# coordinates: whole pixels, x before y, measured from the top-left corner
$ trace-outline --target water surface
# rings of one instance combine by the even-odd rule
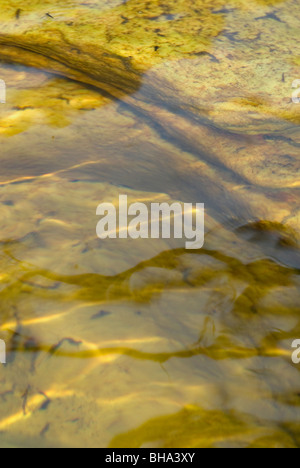
[[[257,17],[273,14],[287,22],[293,2],[250,2],[249,10],[213,14],[220,19],[207,18],[219,31],[196,56],[188,57],[184,51],[165,49],[159,59],[152,58],[131,88],[114,97],[100,84],[50,68],[25,66],[7,55],[0,65],[0,78],[7,82],[7,103],[0,105],[1,170],[0,177],[0,338],[7,342],[7,365],[0,368],[0,447],[54,447],[300,447],[300,367],[292,363],[292,342],[300,336],[299,305],[299,110],[290,103],[291,81],[297,69],[295,65],[273,82],[280,91],[280,99],[273,96],[273,84],[256,86],[250,79],[248,92],[236,82],[243,79],[241,59],[253,47],[243,28],[254,3],[258,10]],[[99,240],[96,236],[96,206],[102,202],[117,202],[119,194],[127,194],[131,202],[197,202],[206,204],[206,238],[203,250],[186,251],[182,240]],[[281,21],[268,18],[257,21],[261,33],[283,27]],[[178,74],[178,95],[165,84]],[[224,75],[228,60],[232,60],[234,82]],[[133,43],[139,61],[145,63],[144,52]],[[235,41],[226,28],[236,28],[241,37]],[[194,84],[187,80],[188,73],[197,73]],[[265,56],[260,59],[263,67],[272,58]],[[204,75],[211,77],[211,85],[205,85]],[[282,53],[279,40],[275,61]],[[162,26],[167,18],[154,19]],[[228,56],[222,65],[221,54]]]

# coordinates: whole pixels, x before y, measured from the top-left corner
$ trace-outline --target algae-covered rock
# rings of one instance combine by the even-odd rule
[[[154,0],[146,4],[138,0],[108,3],[104,1],[85,4],[68,2],[62,6],[54,0],[42,5],[31,1],[25,8],[20,0],[13,5],[4,3],[0,13],[0,58],[37,67],[90,84],[117,97],[136,92],[144,82],[142,90],[126,101],[138,112],[142,111],[170,135],[196,154],[201,153],[201,159],[212,160],[237,174],[244,182],[270,188],[288,188],[299,187],[299,141],[298,137],[299,107],[291,101],[292,83],[298,76],[298,57],[300,53],[298,42],[299,16],[298,2],[234,1],[171,1],[163,4]]]
[[[140,85],[140,73],[167,58],[180,58],[185,55],[201,53],[207,49],[211,39],[219,33],[223,25],[223,19],[212,14],[216,6],[215,2],[205,2],[179,1],[171,0],[165,6],[157,0],[147,4],[140,0],[131,0],[127,2],[110,2],[102,1],[91,4],[79,4],[75,2],[68,2],[63,6],[57,1],[40,4],[33,2],[24,9],[22,1],[4,6],[1,15],[1,30],[2,58],[15,58],[16,49],[21,46],[25,53],[21,61],[27,60],[27,64],[37,66],[39,59],[42,66],[47,66],[53,71],[65,73],[78,78],[85,76],[86,82],[102,83],[103,87],[115,94],[132,91]]]
[[[0,44],[2,44],[0,57],[28,65],[38,66],[92,83],[108,90],[114,95],[130,92],[139,87],[144,72],[154,67],[150,80],[156,97],[168,102],[173,101],[198,115],[204,107],[215,122],[234,130],[249,127],[254,129],[268,119],[281,117],[295,122],[299,122],[299,114],[291,103],[291,86],[298,69],[296,65],[300,53],[297,38],[299,20],[297,4],[294,0],[274,2],[241,1],[186,1],[170,0],[162,4],[156,0],[147,3],[137,0],[108,2],[104,1],[82,4],[70,0],[62,6],[59,1],[51,0],[42,4],[33,1],[24,6],[22,0],[13,3],[4,3],[1,10]]]

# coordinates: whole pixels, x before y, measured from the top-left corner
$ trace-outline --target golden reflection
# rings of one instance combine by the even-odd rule
[[[145,399],[146,408],[158,405],[165,410],[179,408],[182,403],[186,404],[200,392],[207,396],[207,386],[212,385],[211,396],[221,391],[213,367],[222,363],[229,374],[221,379],[220,384],[238,389],[244,380],[254,384],[251,396],[243,395],[243,405],[250,405],[254,395],[267,401],[269,393],[268,387],[259,390],[261,367],[274,358],[286,372],[290,368],[291,351],[286,345],[299,330],[297,291],[292,292],[298,281],[299,270],[279,265],[270,260],[256,260],[247,264],[215,251],[204,250],[188,253],[183,249],[164,252],[124,272],[113,276],[91,275],[62,275],[45,270],[35,270],[32,265],[19,263],[20,277],[1,292],[1,298],[22,308],[23,284],[28,286],[32,300],[52,302],[57,313],[49,312],[38,317],[24,317],[18,312],[14,320],[2,322],[1,333],[8,332],[10,357],[19,356],[9,362],[3,376],[8,375],[19,387],[20,405],[24,404],[24,389],[29,388],[26,398],[26,410],[11,411],[0,422],[1,429],[11,434],[30,418],[34,430],[41,432],[47,420],[52,421],[51,410],[63,399],[75,416],[83,413],[78,406],[84,404],[84,412],[88,411],[88,402],[92,397],[95,414],[101,414],[104,406],[108,425],[106,436],[99,441],[92,439],[87,445],[108,444],[107,438],[112,431],[116,434],[110,443],[111,448],[127,446],[198,447],[273,444],[294,445],[287,434],[275,424],[261,427],[256,411],[251,415],[201,409],[196,406],[189,406],[172,416],[160,416],[122,435],[116,435],[117,426],[113,423],[116,406],[129,417],[133,403]],[[173,395],[175,378],[181,380],[198,359],[204,360],[205,378],[199,374],[181,388],[186,397]],[[151,383],[159,394],[145,395],[143,378],[138,382],[140,370],[139,361],[157,366],[156,379]],[[152,304],[159,302],[162,309],[166,299],[169,304],[169,314],[176,314],[180,333],[175,329],[170,333],[170,323],[162,316],[156,314]],[[164,271],[179,271],[184,278],[179,285],[175,277],[157,288],[155,273]],[[109,397],[94,384],[99,373],[108,376],[113,394]],[[15,382],[14,372],[20,357],[28,373],[22,384]],[[146,286],[142,280],[132,293],[129,278],[148,272]],[[68,292],[57,295],[57,285],[54,290],[52,284],[74,285],[73,298]],[[279,289],[289,288],[288,304],[283,296],[275,307],[272,302]],[[180,317],[180,303],[177,298],[188,297],[193,312],[187,310]],[[120,389],[112,379],[116,371],[124,373],[124,380]],[[182,331],[185,327],[190,340],[181,345]],[[55,306],[63,300],[67,306],[58,313]],[[73,446],[68,434],[61,439],[64,444]],[[150,325],[150,314],[151,309],[157,323]],[[46,411],[41,411],[46,398],[49,403]],[[138,307],[141,313],[131,314]],[[231,282],[231,289],[226,286],[227,280]],[[296,381],[297,369],[291,380]],[[6,244],[7,254],[12,246]],[[57,383],[51,384],[53,374]],[[130,376],[127,386],[125,375]],[[68,363],[68,373],[63,363]],[[173,290],[174,298],[169,294]],[[40,288],[43,283],[42,296]],[[145,286],[147,291],[145,303]]]

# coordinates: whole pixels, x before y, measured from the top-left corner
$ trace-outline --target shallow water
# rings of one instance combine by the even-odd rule
[[[139,84],[116,97],[87,80],[57,75],[56,67],[26,67],[13,57],[0,63],[0,78],[7,82],[7,104],[0,104],[1,171],[0,176],[0,338],[7,343],[7,364],[0,367],[0,447],[50,447],[300,447],[300,366],[292,363],[292,341],[300,339],[299,300],[299,108],[290,104],[291,87],[288,81],[298,67],[290,69],[283,85],[288,111],[271,96],[267,104],[256,104],[265,90],[232,92],[224,75],[224,102],[213,91],[222,81],[213,82],[210,97],[202,82],[190,85],[179,95],[165,85],[168,78],[176,75],[185,82],[189,72],[214,74],[228,34],[218,20],[219,33],[213,40],[207,53],[189,58],[171,53],[170,62],[164,55],[144,69]],[[98,240],[96,234],[96,206],[101,202],[117,201],[120,194],[127,194],[130,201],[206,203],[206,236],[203,250],[186,251],[182,240]],[[238,27],[242,38],[231,46],[233,56],[253,47],[244,33],[239,11],[231,15],[232,27]],[[280,2],[276,16],[285,21],[294,2]],[[271,14],[277,2],[261,2],[257,16]],[[241,72],[238,67],[232,72],[237,81]],[[198,104],[201,85],[203,97]]]

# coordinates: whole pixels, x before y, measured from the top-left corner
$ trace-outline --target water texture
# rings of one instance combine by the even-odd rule
[[[300,337],[299,184],[300,106],[292,102],[292,82],[300,78],[299,1],[151,0],[122,0],[57,1],[0,1],[0,78],[6,82],[6,104],[0,104],[0,338],[7,343],[7,365],[0,365],[0,447],[300,447],[300,366],[292,363],[292,342]],[[100,202],[117,202],[120,194],[128,195],[128,201],[206,203],[206,240],[202,250],[184,250],[184,239],[98,239],[96,235],[96,208]]]

